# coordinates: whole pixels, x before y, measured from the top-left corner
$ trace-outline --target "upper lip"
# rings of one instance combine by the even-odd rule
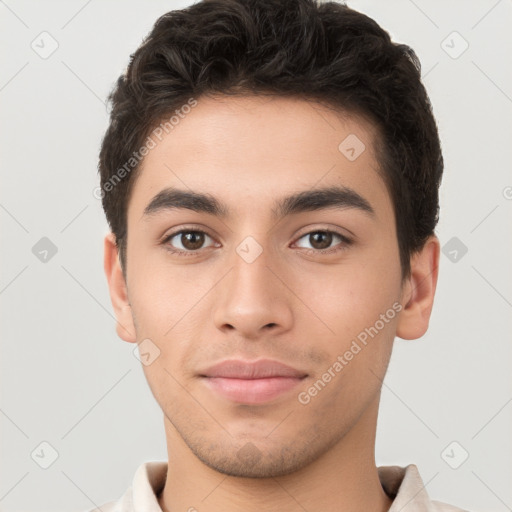
[[[208,368],[199,375],[212,378],[216,377],[227,378],[250,379],[258,379],[276,377],[286,377],[301,378],[305,377],[307,373],[294,368],[274,360],[264,359],[253,361],[246,361],[238,359],[232,359],[223,361]]]

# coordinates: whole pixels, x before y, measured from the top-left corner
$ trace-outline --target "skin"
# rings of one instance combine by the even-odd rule
[[[170,464],[164,489],[157,498],[163,511],[189,510],[210,511],[337,511],[388,510],[392,502],[380,486],[374,454],[380,392],[395,338],[417,339],[427,331],[438,277],[439,241],[434,234],[411,259],[412,277],[402,282],[393,208],[373,151],[376,134],[371,122],[295,98],[201,97],[196,107],[146,156],[128,205],[127,274],[124,278],[112,233],[105,237],[105,270],[118,323],[117,332],[122,339],[133,344],[148,338],[160,349],[160,356],[143,368],[153,394],[162,409]],[[255,405],[237,404],[212,391],[197,375],[202,369],[228,358],[273,358],[309,374],[297,388],[267,403]],[[375,217],[353,208],[302,212],[276,221],[270,216],[274,201],[288,194],[329,185],[347,185],[365,198],[375,210]],[[148,217],[142,213],[155,194],[169,186],[209,193],[228,205],[234,215],[224,219],[184,209],[169,209]],[[298,402],[298,392],[308,390],[349,347],[358,334],[376,322],[397,300],[403,308],[307,405]],[[335,236],[327,247],[343,247],[338,253],[320,254],[323,246],[307,235],[329,228],[354,239],[348,246]],[[367,147],[355,161],[349,161],[337,148],[349,134],[355,134]],[[249,235],[260,244],[263,252],[250,264],[235,249]],[[183,228],[208,232],[198,250],[179,235],[163,243],[164,237]],[[194,255],[178,256],[165,249],[172,243],[176,249],[187,250]]]

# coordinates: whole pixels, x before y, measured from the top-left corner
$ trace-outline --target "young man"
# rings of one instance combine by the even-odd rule
[[[101,194],[111,233],[105,238],[105,268],[120,338],[138,344],[143,368],[153,394],[163,412],[169,462],[147,462],[138,468],[132,485],[120,499],[101,506],[102,512],[191,511],[454,511],[462,510],[430,499],[415,465],[376,468],[374,450],[380,393],[395,338],[417,339],[427,331],[438,277],[439,242],[434,232],[438,219],[438,192],[444,164],[430,102],[420,79],[420,64],[411,48],[396,43],[371,19],[339,3],[316,4],[313,0],[206,0],[162,16],[131,60],[111,96],[111,120],[100,153]]]

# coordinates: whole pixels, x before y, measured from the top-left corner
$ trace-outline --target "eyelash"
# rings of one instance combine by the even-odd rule
[[[318,233],[333,234],[341,239],[341,244],[328,249],[307,249],[301,248],[301,250],[307,254],[315,254],[323,255],[337,253],[347,249],[350,245],[354,244],[352,240],[338,232],[333,230],[323,229],[316,229],[303,234],[297,239],[297,241],[311,234]],[[185,257],[197,255],[200,250],[189,250],[185,251],[173,248],[170,246],[169,241],[178,235],[189,233],[196,233],[203,234],[213,239],[207,232],[197,229],[181,229],[181,230],[171,233],[163,239],[162,243],[165,247],[165,249],[174,254]]]

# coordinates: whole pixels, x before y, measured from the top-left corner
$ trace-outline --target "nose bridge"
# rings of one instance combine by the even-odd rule
[[[232,270],[222,282],[215,306],[214,319],[217,329],[235,329],[245,337],[256,337],[270,327],[276,329],[286,329],[290,327],[292,320],[292,314],[289,302],[289,297],[279,280],[269,268],[273,266],[271,250],[263,247],[254,237],[248,236],[236,247],[229,261],[229,266]]]

